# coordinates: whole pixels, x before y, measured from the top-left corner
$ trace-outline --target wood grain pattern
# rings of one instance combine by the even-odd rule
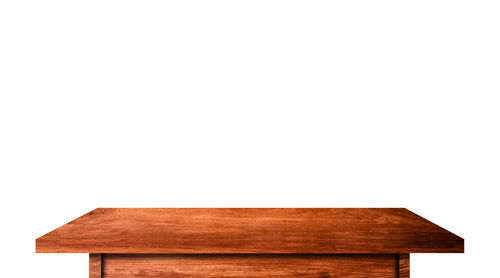
[[[399,278],[409,278],[410,276],[410,254],[399,254]]]
[[[398,278],[397,263],[399,255],[275,255],[138,255],[129,255],[115,254],[105,256],[104,278],[138,278],[185,277],[281,277],[324,278],[330,277],[341,278]]]
[[[398,208],[225,208],[107,208],[99,208],[37,239],[36,252],[51,253],[164,253],[178,254],[207,253],[227,254],[236,253],[252,254],[261,253],[295,254],[312,253],[381,253],[390,254],[424,252],[463,252],[464,240],[459,237],[405,209]]]
[[[102,278],[102,255],[100,254],[89,254],[89,277],[92,278]]]

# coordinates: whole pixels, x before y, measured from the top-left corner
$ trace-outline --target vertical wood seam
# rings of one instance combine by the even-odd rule
[[[401,278],[401,270],[400,272],[401,265],[400,261],[401,259],[401,255],[399,254],[397,254],[397,270],[398,278]]]

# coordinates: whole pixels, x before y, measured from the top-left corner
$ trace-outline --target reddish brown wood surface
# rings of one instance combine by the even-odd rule
[[[102,255],[100,254],[89,254],[89,277],[92,278],[102,278]]]
[[[410,254],[399,254],[399,278],[409,278],[410,276]]]
[[[115,254],[104,256],[104,278],[140,278],[182,277],[278,277],[325,278],[329,277],[342,278],[398,278],[398,255],[294,255],[157,255],[129,255]]]
[[[176,209],[101,208],[91,212],[37,239],[36,246],[37,252],[99,253],[168,253],[175,254],[210,253],[225,254],[230,253],[286,253],[381,253],[446,252],[463,252],[463,239],[405,209],[335,208],[223,208]]]

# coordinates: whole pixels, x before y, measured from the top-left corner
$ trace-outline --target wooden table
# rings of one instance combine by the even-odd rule
[[[409,277],[409,253],[464,253],[464,239],[403,208],[98,208],[37,239],[36,248],[37,253],[90,253],[90,278],[173,277],[295,277],[378,278]]]

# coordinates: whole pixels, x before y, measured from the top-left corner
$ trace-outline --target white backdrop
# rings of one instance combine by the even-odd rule
[[[415,254],[411,256],[412,277],[493,277],[498,259],[498,187],[500,180],[500,53],[500,4],[496,1],[303,1],[287,0],[135,1],[1,0],[0,5],[0,125],[1,247],[2,277],[88,277],[88,257],[84,254],[35,254],[35,238],[97,207],[405,207],[465,238],[466,254]]]

